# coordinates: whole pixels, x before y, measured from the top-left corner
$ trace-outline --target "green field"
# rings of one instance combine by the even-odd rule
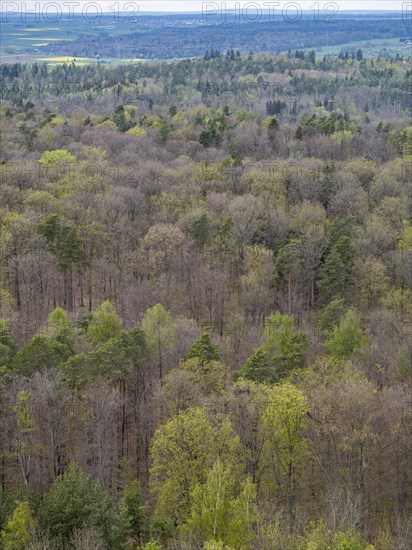
[[[361,41],[356,41],[337,45],[320,47],[318,48],[306,48],[306,50],[314,49],[317,55],[323,55],[327,54],[332,55],[337,55],[342,51],[351,51],[354,49],[362,49],[365,56],[389,55],[393,56],[398,53],[407,56],[412,55],[412,46],[406,46],[406,42],[402,42],[397,38],[395,39],[383,39],[381,40],[377,39]]]
[[[52,64],[74,61],[75,58],[65,55],[60,60],[58,54],[47,55],[42,48],[53,42],[64,41],[74,41],[80,34],[99,35],[102,31],[114,37],[132,32],[129,24],[103,25],[93,27],[85,23],[75,26],[35,22],[27,23],[3,23],[0,44],[0,62],[47,62]],[[130,62],[130,59],[116,59],[106,58],[98,61],[116,64]],[[95,58],[86,59],[78,57],[76,62],[87,63],[97,63]]]

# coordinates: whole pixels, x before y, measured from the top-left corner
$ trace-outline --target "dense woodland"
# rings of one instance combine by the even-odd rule
[[[0,539],[6,550],[94,549],[315,550],[408,550],[412,543],[412,151],[410,58],[365,59],[361,50],[333,59],[299,51],[273,56],[210,50],[200,59],[112,68],[101,66],[1,65],[3,88],[1,108],[0,281]]]
[[[303,48],[323,47],[327,50],[334,45],[360,41],[411,38],[411,27],[406,4],[403,8],[406,13],[360,13],[352,14],[342,11],[344,3],[339,7],[337,2],[314,3],[310,12],[302,12],[298,3],[255,3],[237,4],[237,9],[230,9],[226,3],[211,2],[203,4],[203,13],[156,16],[149,16],[131,12],[136,3],[130,2],[128,15],[117,17],[122,27],[121,34],[113,24],[116,3],[111,7],[112,15],[95,15],[91,4],[89,28],[84,29],[84,16],[64,17],[53,12],[53,4],[50,5],[49,22],[55,17],[52,27],[57,23],[62,29],[62,39],[35,46],[35,50],[47,55],[62,55],[91,57],[97,55],[104,57],[119,58],[168,59],[202,56],[206,50],[211,48],[225,50],[231,47],[246,53],[251,50],[263,53],[275,53],[298,47]],[[3,17],[4,28],[15,33],[33,25],[34,15],[16,15]],[[18,51],[14,46],[7,49],[12,52]],[[12,11],[12,5],[5,12]],[[264,8],[271,5],[270,11]],[[401,3],[396,8],[401,10]]]

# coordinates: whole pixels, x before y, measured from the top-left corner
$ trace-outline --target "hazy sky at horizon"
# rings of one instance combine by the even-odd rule
[[[201,0],[24,0],[1,0],[1,12],[13,11],[13,6],[19,6],[19,11],[31,11],[37,5],[42,9],[48,5],[51,12],[54,6],[59,6],[62,11],[81,11],[86,5],[91,12],[99,8],[103,11],[124,10],[135,8],[142,12],[152,11],[173,12],[201,12],[203,7],[207,4],[211,4],[208,10],[215,9],[229,9],[237,4],[243,7],[248,5],[251,12],[256,5],[261,9],[268,9],[271,4],[275,10],[281,10],[288,5],[298,5],[303,10],[309,10],[314,4],[318,3],[321,11],[329,0],[301,0],[297,1],[281,0],[260,0],[255,2],[248,0],[205,1]],[[402,11],[403,8],[412,14],[412,0],[332,0],[337,5],[340,11],[349,10],[381,10]]]

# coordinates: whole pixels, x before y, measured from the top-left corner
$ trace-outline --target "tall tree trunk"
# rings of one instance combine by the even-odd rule
[[[73,386],[72,384],[71,393],[71,398],[68,417],[67,438],[67,464],[69,464],[71,460],[72,435],[73,427],[73,419],[74,411],[73,413],[74,399],[74,391],[75,391]]]
[[[288,276],[288,313],[290,316],[292,308],[291,306],[292,298],[291,277],[291,271],[289,271]]]
[[[88,308],[89,312],[92,312],[92,269],[91,264],[90,262],[88,273],[88,297],[89,299],[88,304]]]
[[[18,309],[19,313],[21,309],[21,302],[20,285],[19,270],[19,266],[17,258],[16,257],[16,261],[14,271],[15,292],[17,309]]]

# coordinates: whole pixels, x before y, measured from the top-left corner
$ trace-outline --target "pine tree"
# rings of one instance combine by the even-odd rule
[[[73,265],[77,266],[79,269],[84,263],[85,259],[83,247],[83,241],[79,237],[76,230],[73,228],[65,228],[62,233],[61,242],[59,243],[58,258],[59,267],[63,270],[71,269]]]
[[[130,536],[132,532],[132,518],[128,507],[122,498],[119,502],[117,512],[116,512],[111,530],[111,541],[113,547],[119,550],[123,550],[127,548],[127,543]]]
[[[199,359],[202,365],[208,362],[213,361],[217,361],[220,359],[220,355],[217,344],[212,344],[210,330],[204,330],[202,335],[191,347],[186,355],[186,359],[197,358]]]
[[[88,364],[95,377],[102,375],[111,380],[124,380],[128,374],[141,366],[143,362],[146,345],[144,333],[140,328],[135,328],[128,332],[121,332],[119,336],[110,338],[98,348],[88,355]]]
[[[39,223],[37,227],[38,233],[44,237],[49,245],[49,249],[55,254],[57,253],[58,247],[61,237],[61,226],[58,220],[58,214],[54,213],[49,215],[46,219]]]
[[[322,311],[319,319],[318,326],[319,329],[322,333],[327,334],[329,333],[339,324],[340,320],[345,313],[345,309],[343,306],[343,300],[334,300],[327,305]]]
[[[306,358],[307,338],[305,333],[296,329],[294,325],[294,315],[284,315],[278,312],[268,319],[265,325],[265,340],[264,349],[268,352],[269,362],[275,372],[274,377],[277,381],[287,375],[290,371],[303,368],[306,364]]]
[[[209,227],[209,223],[208,219],[207,214],[203,214],[199,218],[193,221],[191,230],[191,234],[196,241],[200,249],[207,242],[209,235],[210,228]]]
[[[276,372],[270,365],[267,353],[262,347],[256,350],[246,361],[242,369],[235,374],[235,378],[244,378],[258,383],[262,383],[266,382],[271,383],[275,381],[276,377]]]
[[[147,512],[147,508],[145,504],[140,484],[137,480],[133,480],[126,485],[123,491],[119,504],[119,511],[124,523],[127,517],[128,519],[127,523],[128,527],[127,534],[129,538],[132,538],[137,544],[141,544],[146,530]]]
[[[66,543],[76,529],[80,529],[86,526],[93,528],[102,533],[106,534],[108,525],[110,505],[110,501],[102,486],[84,473],[77,464],[71,462],[64,474],[56,478],[49,491],[45,496],[39,510],[40,517],[44,525],[49,531],[53,539],[62,544]]]
[[[325,297],[331,300],[339,298],[343,298],[348,295],[353,282],[354,251],[348,236],[342,236],[333,244],[325,259],[324,263],[320,269],[317,284],[319,290],[323,293]]]
[[[55,338],[51,338],[45,335],[39,335],[32,338],[14,357],[12,363],[12,367],[14,371],[24,376],[31,376],[37,370],[44,368],[51,368],[56,367],[68,360],[71,354],[71,349],[64,343]]]

